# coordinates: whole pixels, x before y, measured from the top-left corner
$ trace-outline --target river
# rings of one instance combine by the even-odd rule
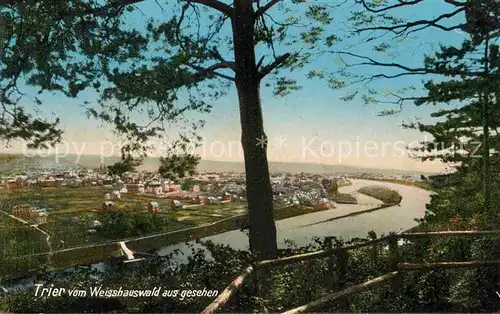
[[[300,247],[309,244],[314,237],[320,237],[331,236],[340,237],[346,240],[358,237],[366,237],[368,232],[373,230],[379,237],[382,233],[399,232],[415,227],[418,223],[414,219],[421,218],[425,215],[425,205],[430,202],[431,192],[417,187],[381,181],[359,180],[350,180],[352,185],[340,187],[338,192],[354,194],[358,199],[359,205],[343,204],[336,204],[336,208],[276,221],[278,243],[279,249],[287,246],[285,240],[291,240]],[[372,185],[385,186],[398,192],[402,197],[402,201],[399,206],[386,207],[380,210],[355,216],[343,218],[338,220],[323,222],[326,220],[351,213],[375,207],[382,203],[378,200],[356,192],[359,188]],[[219,244],[228,245],[235,249],[248,250],[248,235],[238,230],[212,236],[202,239],[212,241]],[[158,249],[158,255],[165,255],[176,249],[187,253],[178,260],[183,260],[190,255],[189,250],[186,244],[177,244]]]
[[[279,248],[287,247],[285,240],[290,240],[300,247],[309,244],[314,237],[336,236],[346,240],[357,237],[366,237],[368,232],[374,230],[379,236],[383,233],[388,233],[392,231],[399,232],[409,229],[417,225],[415,219],[424,217],[425,211],[425,205],[429,202],[432,192],[421,189],[417,187],[379,181],[359,180],[351,180],[352,185],[339,188],[339,193],[349,193],[355,195],[358,199],[359,205],[343,204],[336,204],[336,208],[276,221],[278,244]],[[331,221],[325,220],[376,207],[382,203],[378,200],[356,192],[359,188],[374,185],[385,186],[398,192],[403,197],[400,206],[387,207],[376,211]],[[235,230],[204,238],[201,240],[209,240],[219,244],[231,246],[233,249],[248,250],[248,236],[239,230]],[[185,262],[191,254],[191,250],[185,243],[181,243],[157,249],[157,254],[164,256],[178,249],[183,253],[173,258],[180,263]],[[34,278],[22,280],[8,287],[9,290],[16,288],[26,288],[33,286]],[[90,266],[103,272],[106,268],[102,262]],[[73,268],[56,272],[63,276],[67,271],[71,272]],[[199,244],[189,243],[195,248],[201,248]],[[129,246],[133,250],[133,245]],[[207,258],[211,258],[208,253]]]

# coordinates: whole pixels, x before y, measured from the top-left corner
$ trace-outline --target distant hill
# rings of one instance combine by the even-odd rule
[[[36,171],[64,170],[77,169],[83,167],[71,161],[63,160],[57,163],[54,157],[28,157],[21,155],[8,155],[0,154],[0,173],[5,174]]]
[[[102,161],[107,166],[119,161],[119,157],[108,157],[102,158],[96,155],[84,155],[80,156],[74,155],[69,155],[66,157],[61,157],[57,164],[55,156],[24,158],[16,159],[6,164],[0,165],[1,169],[9,168],[26,169],[38,168],[45,169],[64,169],[76,167],[98,168]],[[390,175],[418,175],[422,174],[427,175],[431,173],[404,170],[378,169],[352,166],[297,163],[285,162],[269,162],[270,172],[307,173],[327,174],[342,173],[376,173]],[[198,167],[198,171],[203,172],[244,172],[244,163],[238,162],[202,160]],[[159,158],[152,157],[144,158],[144,164],[137,169],[141,170],[154,171],[159,168]]]

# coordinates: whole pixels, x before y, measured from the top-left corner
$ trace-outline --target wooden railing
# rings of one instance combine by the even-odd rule
[[[331,294],[302,306],[289,310],[284,313],[299,313],[319,310],[329,304],[342,300],[344,308],[348,306],[346,297],[369,289],[383,282],[391,281],[393,291],[397,291],[401,281],[401,272],[415,270],[487,267],[500,265],[500,260],[444,262],[438,263],[400,263],[398,244],[398,239],[408,239],[406,240],[440,237],[493,236],[500,236],[500,230],[490,231],[455,231],[421,232],[392,234],[380,238],[342,247],[334,248],[329,237],[325,242],[328,249],[276,259],[259,261],[247,267],[243,273],[239,276],[224,290],[218,296],[202,313],[210,314],[221,310],[247,281],[251,278],[258,294],[260,282],[260,273],[266,268],[293,264],[309,260],[328,258],[328,272],[331,276],[337,269],[339,285],[343,290]],[[360,284],[345,287],[345,277],[347,272],[348,256],[348,251],[366,247],[372,247],[372,258],[376,261],[378,252],[377,246],[383,242],[388,242],[389,248],[390,272]]]

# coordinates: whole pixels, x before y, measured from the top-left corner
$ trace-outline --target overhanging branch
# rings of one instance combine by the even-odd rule
[[[381,30],[390,31],[400,35],[404,33],[413,27],[425,25],[426,26],[438,28],[443,30],[448,31],[460,28],[464,25],[462,24],[451,26],[445,26],[437,23],[444,19],[450,18],[466,10],[465,6],[460,8],[447,14],[443,14],[434,19],[430,20],[419,20],[411,22],[396,25],[392,26],[378,26],[363,28],[356,31],[359,32]]]
[[[356,2],[362,4],[365,9],[370,12],[375,13],[379,13],[391,10],[397,8],[409,5],[414,5],[424,1],[422,0],[418,0],[406,1],[402,0],[400,1],[396,4],[385,7],[378,9],[374,9],[369,6],[366,2],[366,0],[356,0]]]
[[[80,13],[78,14],[85,15],[90,15],[88,14],[97,15],[106,15],[111,12],[110,11],[114,9],[118,9],[121,7],[137,3],[144,1],[145,0],[120,0],[111,4],[95,8],[89,9],[87,9]]]
[[[210,55],[215,59],[219,61],[220,61],[220,65],[233,70],[234,71],[236,71],[235,62],[233,61],[228,61],[224,59],[218,50],[214,48],[210,51]]]
[[[290,53],[286,53],[276,58],[275,61],[264,67],[262,69],[259,73],[259,79],[262,79],[272,71],[280,66],[289,58],[291,54]]]
[[[407,71],[407,73],[424,74],[435,74],[449,76],[479,77],[496,77],[493,75],[487,74],[483,72],[473,71],[462,71],[455,69],[443,69],[419,68],[413,68],[397,63],[389,63],[377,61],[369,57],[355,54],[348,52],[338,51],[337,54],[346,55],[354,57],[362,60],[366,60],[366,62],[362,62],[350,65],[346,65],[350,67],[357,66],[364,66],[366,65],[401,69]],[[397,74],[400,76],[405,74]]]
[[[113,10],[117,10],[126,5],[131,5],[137,3],[145,1],[143,0],[116,0],[109,4],[93,8],[89,7],[79,12],[75,10],[76,11],[66,14],[70,16],[93,15],[100,16],[110,14]],[[18,0],[0,0],[0,6],[4,6],[15,5],[16,2],[21,2]]]
[[[236,79],[228,75],[226,75],[216,71],[218,69],[226,69],[231,67],[226,64],[222,62],[213,65],[209,67],[202,67],[197,65],[191,64],[187,65],[198,72],[194,74],[196,77],[201,78],[217,76],[234,82],[235,80]]]
[[[217,0],[182,0],[188,3],[196,3],[209,7],[218,11],[230,18],[232,18],[233,14],[233,9],[232,7]]]
[[[272,7],[278,3],[282,1],[283,0],[270,0],[267,4],[262,7],[261,7],[254,13],[255,19],[259,18],[261,16]]]
[[[89,8],[82,11],[76,15],[106,15],[110,13],[114,9],[119,9],[120,7],[141,2],[145,0],[116,0],[109,4],[94,8]],[[222,13],[231,18],[233,10],[232,7],[217,0],[183,0],[184,2],[191,3],[197,3],[209,7],[218,11]],[[6,6],[15,4],[16,0],[0,0],[0,6]]]

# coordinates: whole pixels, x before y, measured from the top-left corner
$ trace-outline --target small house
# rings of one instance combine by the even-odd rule
[[[199,185],[194,185],[189,188],[189,192],[196,193],[200,192],[200,189]]]
[[[204,205],[205,203],[205,198],[201,196],[199,196],[195,198],[194,202],[195,204]]]
[[[148,203],[148,211],[151,212],[160,212],[160,208],[159,203],[155,201],[152,201]]]
[[[20,218],[28,218],[30,215],[31,209],[29,205],[17,205],[13,208],[12,212],[12,216],[13,215]]]
[[[212,185],[214,184],[205,184],[207,185],[203,186],[203,190],[206,192],[210,192],[213,191],[214,186]]]
[[[152,186],[152,193],[158,195],[163,194],[163,188],[160,186]]]
[[[55,179],[51,178],[40,182],[41,187],[49,188],[53,187],[57,187],[57,181]]]
[[[12,179],[7,181],[6,186],[9,189],[18,189],[22,188],[22,186],[21,181],[16,180]]]
[[[233,198],[231,194],[227,193],[226,192],[223,196],[223,201],[232,201],[232,197]]]
[[[221,200],[214,197],[208,197],[207,200],[209,204],[221,204]]]
[[[34,216],[34,220],[35,224],[39,225],[42,224],[47,223],[47,219],[48,215],[46,212],[36,212],[36,214]]]
[[[121,195],[120,191],[112,191],[111,194],[111,199],[113,200],[117,200],[121,199]]]
[[[67,186],[72,187],[79,187],[83,185],[83,181],[80,179],[72,179],[67,182]]]
[[[172,208],[176,209],[181,208],[182,208],[182,204],[181,202],[177,200],[173,200],[172,203]]]
[[[132,174],[128,173],[130,174],[124,174],[123,181],[126,184],[134,184],[132,183],[137,182],[137,177]]]
[[[105,210],[110,210],[114,209],[114,203],[110,201],[105,201],[102,205],[102,209]]]
[[[120,190],[125,187],[125,184],[123,182],[119,181],[114,184],[113,185],[113,189],[116,190]]]
[[[144,193],[145,191],[144,184],[127,184],[126,187],[128,191],[128,192],[133,193]]]
[[[181,187],[180,185],[172,184],[170,185],[169,186],[169,192],[177,192],[181,191]]]
[[[90,222],[89,226],[91,227],[89,228],[97,228],[102,226],[102,223],[100,221],[96,220],[95,220],[91,222]]]

